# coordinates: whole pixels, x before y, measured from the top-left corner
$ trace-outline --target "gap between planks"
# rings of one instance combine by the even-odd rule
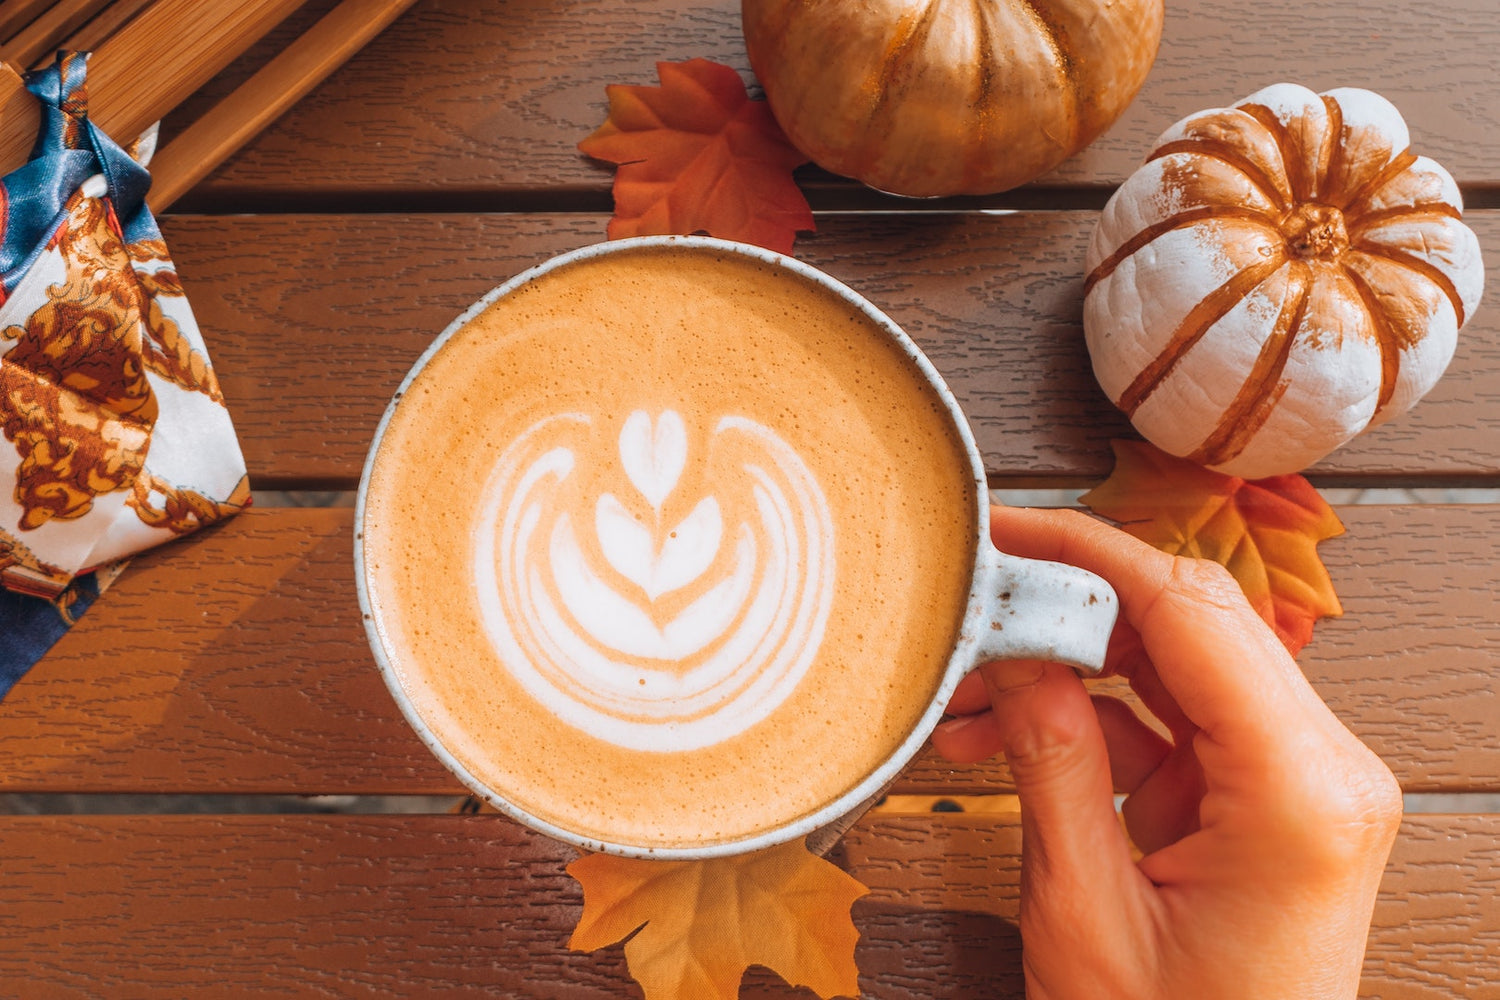
[[[295,814],[406,815],[434,815],[455,813],[466,800],[463,795],[249,795],[4,793],[0,795],[0,816],[43,815],[272,815]],[[918,815],[926,813],[1013,813],[1019,811],[1015,795],[952,795],[895,796],[874,810],[887,815]],[[1402,797],[1406,815],[1500,815],[1500,795],[1481,793],[1408,793]],[[1116,796],[1117,809],[1123,797]]]
[[[415,189],[374,191],[331,188],[293,191],[280,188],[224,185],[208,191],[187,192],[173,204],[171,212],[212,216],[242,214],[435,214],[532,213],[593,214],[613,212],[613,198],[607,187],[520,188],[516,187]],[[802,188],[815,217],[847,215],[875,216],[884,215],[931,216],[982,213],[1101,211],[1117,188],[1108,186],[1026,187],[993,195],[938,198],[916,201],[830,180],[805,183]],[[1465,211],[1500,209],[1500,186],[1460,185]]]

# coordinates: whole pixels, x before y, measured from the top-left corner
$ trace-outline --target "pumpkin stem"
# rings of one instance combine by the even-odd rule
[[[1292,254],[1301,259],[1336,260],[1350,245],[1343,214],[1337,207],[1313,203],[1296,205],[1282,220],[1281,229]]]

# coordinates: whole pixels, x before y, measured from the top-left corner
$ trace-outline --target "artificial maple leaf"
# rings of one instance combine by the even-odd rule
[[[618,164],[613,187],[615,211],[607,230],[611,240],[630,236],[705,233],[717,237],[749,243],[790,254],[797,231],[815,229],[811,210],[790,172],[808,159],[789,143],[764,101],[751,101],[736,70],[702,58],[680,63],[657,63],[660,87],[617,85],[606,86],[610,108],[606,123],[578,145],[584,154]]]
[[[1145,442],[1113,440],[1116,463],[1110,478],[1079,498],[1094,511],[1120,523],[1126,531],[1166,552],[1214,560],[1229,568],[1257,612],[1270,624],[1293,655],[1309,642],[1316,619],[1343,613],[1332,582],[1316,551],[1317,543],[1345,531],[1334,512],[1302,475],[1286,475],[1251,481],[1222,474],[1166,453]]]
[[[849,912],[854,901],[869,891],[859,882],[795,841],[751,854],[698,861],[650,861],[601,854],[587,855],[569,865],[567,871],[584,886],[584,911],[569,943],[570,950],[588,951],[607,946],[632,934],[624,949],[630,973],[642,985],[646,1000],[734,1000],[747,967],[764,964],[794,986],[806,985],[825,998],[858,995],[858,974],[853,953],[858,934]]]

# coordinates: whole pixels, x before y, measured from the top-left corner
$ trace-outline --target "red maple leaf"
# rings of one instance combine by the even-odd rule
[[[1118,440],[1112,442],[1117,462],[1109,479],[1079,499],[1091,509],[1120,523],[1126,531],[1171,554],[1211,559],[1225,565],[1239,582],[1252,606],[1272,626],[1293,655],[1310,641],[1316,619],[1343,613],[1329,576],[1315,549],[1318,543],[1345,531],[1337,516],[1304,477],[1290,474],[1253,481],[1225,475],[1170,455],[1145,442]]]
[[[610,109],[605,124],[578,145],[584,154],[618,164],[613,187],[615,211],[607,230],[611,240],[631,236],[704,233],[790,254],[797,232],[815,229],[811,210],[792,177],[792,170],[808,159],[788,142],[764,101],[751,101],[736,70],[702,58],[680,63],[657,63],[660,87],[617,85],[606,86]]]

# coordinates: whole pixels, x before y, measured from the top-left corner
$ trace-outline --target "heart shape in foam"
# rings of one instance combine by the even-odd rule
[[[719,550],[723,531],[723,523],[718,502],[711,496],[703,499],[662,541],[659,552],[651,530],[631,515],[613,494],[604,493],[597,502],[595,525],[601,549],[611,566],[624,577],[640,587],[652,602],[662,594],[684,587],[699,578],[711,565]]]
[[[658,513],[664,501],[676,486],[686,465],[687,435],[684,423],[676,412],[667,410],[654,420],[642,409],[631,413],[625,422],[619,441],[622,464],[629,480]]]
[[[600,497],[596,507],[596,530],[605,556],[616,571],[643,589],[649,600],[693,582],[706,571],[717,553],[722,536],[722,519],[717,501],[708,496],[658,545],[651,529],[634,518],[614,495],[606,493]],[[684,421],[676,411],[664,410],[654,421],[645,410],[635,410],[627,417],[619,438],[619,457],[629,479],[656,511],[659,531],[662,504],[677,486],[687,462],[687,435]]]

